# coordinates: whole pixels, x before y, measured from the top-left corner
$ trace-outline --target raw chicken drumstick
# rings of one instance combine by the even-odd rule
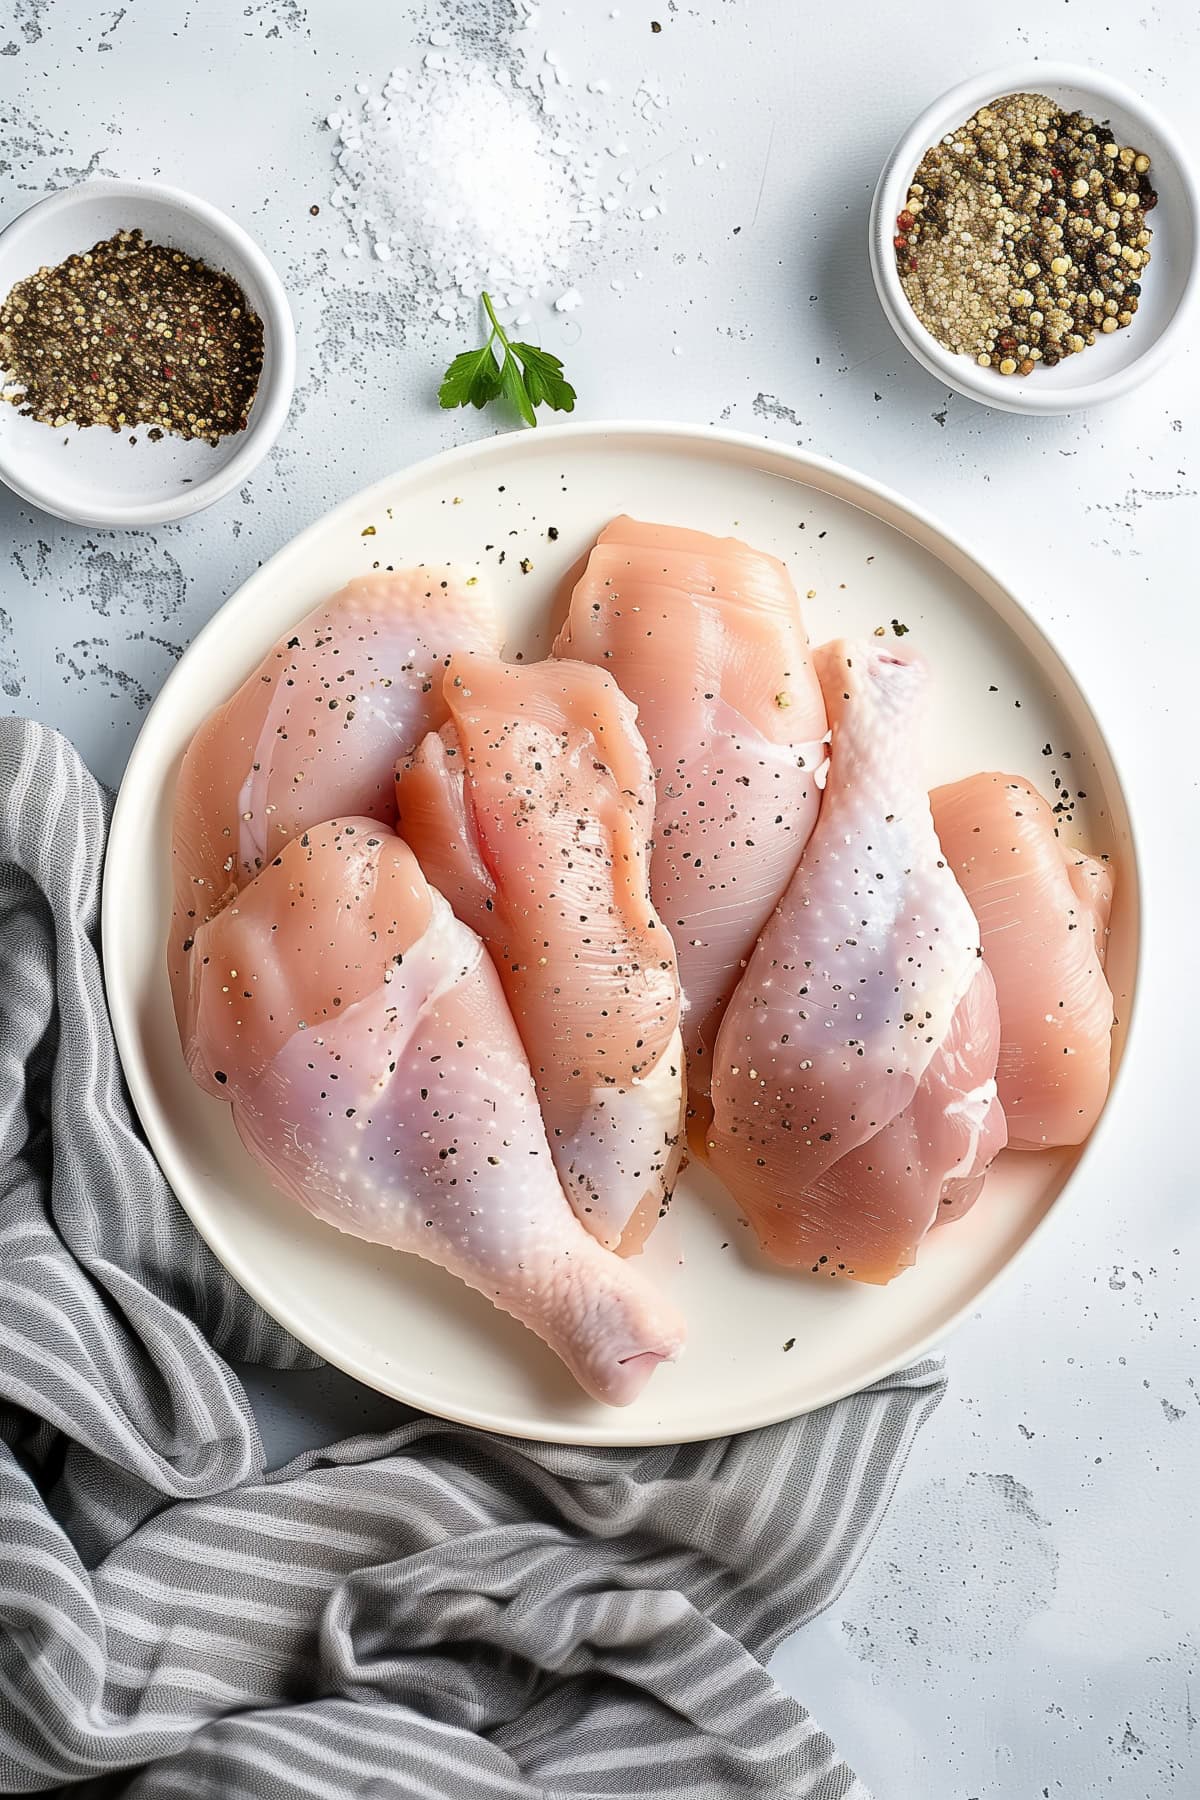
[[[306,830],[196,934],[194,1074],[231,1103],[239,1135],[276,1184],[316,1216],[352,1235],[416,1254],[445,1268],[545,1339],[591,1395],[615,1405],[632,1401],[659,1361],[673,1359],[683,1342],[682,1322],[634,1266],[606,1251],[579,1225],[558,1183],[525,1056],[493,966],[479,940],[426,882],[413,855],[389,828],[367,818],[347,818]]]
[[[978,917],[986,962],[997,984],[1001,1037],[997,1082],[1013,1145],[1033,1149],[1082,1143],[1096,1123],[1108,1093],[1114,1005],[1104,970],[1107,929],[1113,886],[1109,866],[1059,841],[1052,808],[1030,783],[1010,774],[984,773],[934,790],[930,799],[941,846]]]
[[[496,614],[481,585],[446,568],[416,567],[360,577],[311,612],[270,651],[229,700],[204,720],[185,753],[176,788],[173,824],[174,916],[167,948],[178,1026],[187,1046],[190,951],[197,929],[304,827],[343,813],[394,819],[393,770],[396,759],[445,718],[440,678],[450,652],[461,648],[498,649],[500,638]]]
[[[709,1156],[771,1255],[783,1263],[864,1281],[886,1282],[914,1260],[918,1244],[943,1209],[965,1210],[1006,1135],[994,1081],[1000,1031],[992,978],[982,959],[978,925],[934,835],[917,742],[928,671],[916,656],[868,642],[825,645],[814,657],[832,723],[829,773],[819,819],[797,873],[765,930],[724,1017],[715,1050]]]
[[[657,791],[651,886],[653,902],[675,940],[685,1005],[683,1036],[693,1103],[705,1114],[712,1050],[722,1013],[759,935],[793,873],[817,816],[820,796],[814,777],[825,756],[826,717],[794,588],[784,564],[738,540],[618,517],[601,532],[571,599],[569,616],[555,644],[555,654],[595,663],[609,672],[637,709],[638,723],[651,756]]]
[[[481,655],[455,654],[443,683],[452,722],[428,736],[397,775],[400,828],[427,877],[489,947],[530,1060],[560,1179],[582,1222],[607,1247],[638,1248],[668,1199],[681,1155],[684,1097],[679,988],[674,945],[650,902],[647,850],[654,817],[654,789],[649,760],[630,705],[609,675],[589,665],[556,660],[518,666]]]

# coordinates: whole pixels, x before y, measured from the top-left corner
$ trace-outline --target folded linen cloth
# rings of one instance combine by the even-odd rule
[[[773,1646],[837,1595],[874,1532],[918,1428],[942,1396],[943,1370],[935,1357],[817,1414],[728,1440],[646,1450],[593,1450],[508,1441],[411,1413],[388,1435],[353,1438],[267,1474],[253,1415],[225,1356],[284,1367],[315,1362],[236,1287],[194,1232],[137,1132],[123,1091],[103,996],[96,937],[107,801],[66,740],[32,722],[0,719],[0,1792],[273,1800],[297,1797],[688,1795],[862,1799],[864,1791],[822,1730],[762,1667]]]

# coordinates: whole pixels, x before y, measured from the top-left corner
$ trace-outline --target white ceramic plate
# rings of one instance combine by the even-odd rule
[[[1109,968],[1117,998],[1119,1060],[1130,1013],[1139,939],[1137,873],[1126,807],[1104,736],[1062,661],[1010,594],[944,531],[876,484],[826,461],[739,434],[682,425],[562,425],[466,446],[389,478],[321,519],[252,576],[191,645],[151,711],[131,758],[113,824],[104,889],[103,930],[110,1008],[133,1099],[170,1181],[201,1233],[238,1280],[295,1335],[366,1384],[428,1410],[502,1432],[581,1443],[668,1443],[753,1427],[821,1405],[890,1371],[943,1334],[1027,1242],[1074,1172],[1080,1153],[1004,1154],[973,1212],[925,1240],[918,1265],[884,1290],[801,1279],[767,1263],[718,1183],[702,1170],[684,1176],[667,1232],[653,1239],[646,1260],[682,1302],[691,1338],[680,1364],[659,1370],[635,1405],[618,1412],[587,1400],[540,1342],[435,1267],[337,1234],[273,1192],[237,1141],[227,1109],[191,1084],[178,1049],[165,974],[171,800],[179,758],[195,727],[239,683],[279,634],[345,579],[382,563],[456,560],[484,571],[509,619],[508,652],[544,653],[555,588],[607,520],[618,511],[742,536],[790,564],[813,638],[903,624],[940,676],[928,774],[933,782],[987,767],[1011,768],[1050,788],[1055,770],[1081,798],[1074,818],[1080,844],[1112,856],[1117,878]]]

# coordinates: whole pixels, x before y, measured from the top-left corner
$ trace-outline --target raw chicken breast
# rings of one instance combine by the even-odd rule
[[[634,705],[654,769],[658,794],[650,894],[675,940],[685,1004],[683,1033],[694,1097],[708,1091],[712,1048],[721,1015],[758,936],[795,868],[817,815],[820,797],[813,776],[824,759],[825,712],[793,586],[784,564],[740,541],[619,517],[602,531],[575,592],[554,652],[605,667]]]
[[[679,991],[674,948],[649,899],[648,847],[654,814],[654,789],[649,760],[630,705],[607,673],[582,663],[553,660],[524,666],[466,653],[453,657],[444,684],[452,723],[427,737],[398,775],[399,826],[429,879],[490,948],[529,1057],[560,1178],[581,1220],[608,1247],[637,1248],[665,1205],[680,1160],[684,1097]]]
[[[1109,1087],[1113,997],[1104,973],[1107,925],[1113,892],[1108,866],[1058,841],[1052,807],[1027,780],[1003,773],[982,773],[935,790],[931,796],[935,825],[946,856],[978,917],[986,961],[995,979],[999,1003],[1001,1040],[997,1079],[1012,1144],[1026,1149],[1079,1144],[1089,1135],[1103,1107]]]
[[[446,569],[417,567],[360,577],[306,616],[262,661],[227,703],[215,710],[197,731],[183,759],[176,790],[173,827],[174,916],[168,947],[168,962],[180,1031],[186,1038],[189,950],[197,928],[305,826],[344,813],[394,818],[393,771],[395,761],[445,718],[440,678],[450,652],[462,648],[499,649],[499,624],[481,586]]]
[[[636,1268],[606,1251],[577,1223],[556,1176],[525,1056],[492,963],[479,940],[425,881],[410,850],[385,825],[355,817],[306,830],[196,934],[195,1073],[230,1102],[241,1139],[279,1187],[316,1216],[352,1235],[419,1255],[447,1269],[545,1339],[593,1396],[617,1405],[633,1400],[658,1362],[675,1357],[683,1341],[682,1323]]]
[[[715,1053],[708,1155],[773,1257],[784,1263],[884,1283],[913,1261],[919,1242],[943,1208],[964,1211],[1005,1134],[994,1080],[999,1038],[996,1002],[973,913],[940,851],[921,774],[919,728],[928,671],[916,656],[869,641],[825,645],[814,658],[832,723],[829,772],[820,817],[797,872],[762,936],[720,1026]]]

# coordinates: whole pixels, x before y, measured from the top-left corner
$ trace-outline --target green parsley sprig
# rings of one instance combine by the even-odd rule
[[[528,426],[537,426],[536,408],[544,405],[555,411],[572,412],[576,397],[575,390],[563,377],[560,358],[535,346],[510,339],[497,317],[489,294],[485,290],[480,297],[492,330],[482,348],[461,353],[450,363],[439,389],[440,407],[447,409],[471,405],[481,409],[500,397],[508,400]]]

